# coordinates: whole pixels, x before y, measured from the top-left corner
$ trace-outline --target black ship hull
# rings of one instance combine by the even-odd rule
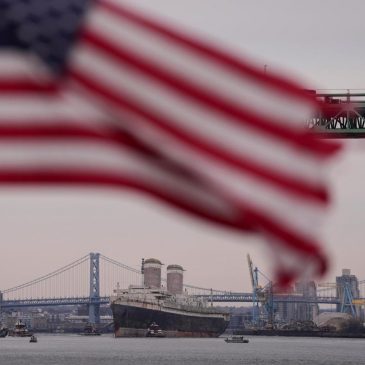
[[[8,336],[11,337],[30,337],[34,334],[30,332],[18,332],[10,330],[8,333]]]
[[[177,311],[170,311],[163,308],[159,310],[154,309],[142,308],[137,306],[120,304],[111,304],[114,319],[115,333],[115,337],[142,337],[146,336],[148,328],[153,322],[157,323],[167,336],[165,337],[217,337],[224,332],[229,322],[224,316],[195,313],[180,313]]]

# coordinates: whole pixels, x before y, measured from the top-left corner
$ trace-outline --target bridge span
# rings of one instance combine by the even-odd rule
[[[334,305],[342,303],[339,298],[335,297],[318,296],[316,297],[309,297],[294,295],[273,295],[273,301],[277,303],[302,303],[325,304],[329,304]],[[209,302],[220,303],[228,303],[232,302],[247,303],[254,303],[253,293],[227,293],[225,294],[201,295],[196,295],[199,297]]]
[[[28,282],[0,292],[0,308],[5,310],[14,308],[41,307],[67,305],[87,305],[89,309],[89,322],[94,323],[100,322],[100,305],[107,305],[114,289],[119,285],[126,288],[130,285],[142,285],[142,275],[140,270],[126,265],[98,253],[91,253],[53,272]],[[253,293],[222,291],[185,284],[184,289],[187,294],[192,295],[213,303],[252,303],[256,300]],[[340,304],[340,300],[336,296],[336,291],[332,289],[326,292],[319,290],[316,297],[308,297],[289,294],[282,295],[273,294],[273,302],[293,303]],[[364,287],[365,281],[361,281],[362,287]],[[365,297],[363,288],[361,296]]]

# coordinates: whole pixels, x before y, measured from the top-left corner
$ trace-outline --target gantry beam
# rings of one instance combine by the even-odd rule
[[[82,305],[80,304],[93,305],[108,304],[110,301],[110,297],[100,297],[96,300],[92,299],[89,297],[80,297],[78,298],[55,298],[33,299],[11,300],[5,300],[1,302],[1,307],[4,308],[35,307],[54,306],[63,305]]]
[[[365,138],[365,92],[351,92],[350,90],[346,92],[321,93],[315,92],[316,99],[323,105],[323,109],[307,121],[308,128],[322,138],[345,138],[349,139],[360,138]]]

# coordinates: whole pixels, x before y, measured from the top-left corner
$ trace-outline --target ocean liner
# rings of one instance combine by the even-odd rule
[[[127,289],[115,289],[115,295],[111,297],[111,307],[113,314],[116,337],[143,337],[147,335],[148,329],[152,323],[156,323],[167,337],[217,337],[224,332],[229,322],[229,315],[221,312],[198,299],[183,293],[183,268],[179,265],[168,265],[167,270],[167,289],[161,288],[161,262],[156,259],[147,259],[142,266],[142,271],[144,278],[142,286],[131,286]]]

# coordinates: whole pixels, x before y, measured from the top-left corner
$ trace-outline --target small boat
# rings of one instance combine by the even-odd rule
[[[86,325],[84,329],[84,332],[80,333],[81,335],[90,336],[100,336],[101,334],[93,324],[90,323]]]
[[[15,323],[15,327],[13,329],[9,330],[8,335],[14,337],[30,337],[34,334],[33,333],[29,331],[25,324],[20,320],[19,320]]]
[[[225,337],[225,342],[228,343],[249,343],[249,340],[243,336],[233,335],[234,336],[230,336],[226,338]]]
[[[146,337],[154,337],[161,338],[166,337],[166,335],[163,330],[159,327],[159,325],[154,322],[148,327],[148,329],[146,335]]]
[[[34,335],[32,335],[29,342],[32,343],[37,343],[37,341],[38,341],[36,336]]]
[[[0,338],[5,338],[8,334],[8,329],[5,327],[1,327],[0,330]]]

